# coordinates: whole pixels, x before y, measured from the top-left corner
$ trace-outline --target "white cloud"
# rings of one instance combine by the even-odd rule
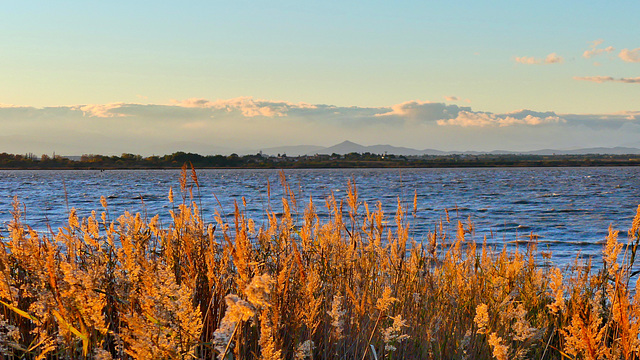
[[[604,53],[609,53],[615,50],[613,46],[609,46],[605,48],[601,49],[599,49],[596,47],[604,42],[604,40],[600,39],[598,40],[593,41],[589,49],[584,51],[583,56],[585,58],[592,58],[592,57],[600,55]]]
[[[640,62],[640,48],[638,48],[631,50],[624,48],[619,54],[619,56],[623,61],[628,62]]]
[[[482,112],[474,111],[469,107],[462,107],[455,105],[447,105],[443,103],[438,103],[414,100],[398,104],[391,106],[391,111],[378,114],[375,117],[407,118],[416,121],[427,123],[436,123],[441,126],[480,127],[502,127],[520,125],[534,126],[552,123],[559,123],[565,121],[552,112],[537,112],[529,110],[520,110],[504,114],[495,114],[487,112]]]
[[[526,125],[531,126],[567,122],[558,116],[548,116],[544,117],[534,116],[533,113],[527,110],[520,111],[503,115],[498,115],[490,113],[476,112],[461,111],[456,118],[444,120],[438,120],[437,124],[441,126],[479,127],[504,127],[516,125]]]
[[[574,77],[575,80],[587,81],[599,83],[610,82],[633,83],[640,83],[640,77],[630,78],[614,78],[610,76],[588,76],[584,77]]]
[[[266,100],[254,99],[251,97],[239,97],[231,99],[211,101],[206,99],[198,98],[193,98],[180,101],[172,100],[172,105],[189,108],[209,108],[221,110],[226,110],[227,112],[240,111],[244,117],[249,117],[263,116],[266,117],[278,117],[287,116],[287,112],[292,109],[298,109],[317,108],[313,105],[304,103],[276,102]]]
[[[467,107],[460,107],[456,105],[450,105],[427,101],[413,100],[398,104],[392,105],[389,112],[389,108],[382,108],[380,113],[374,115],[377,117],[404,118],[419,121],[434,122],[441,119],[455,118],[460,111],[471,111],[471,108]]]
[[[414,116],[419,113],[421,109],[434,103],[427,101],[413,100],[391,106],[391,111],[375,115],[378,116]]]
[[[543,59],[539,58],[523,56],[524,57],[515,57],[515,61],[518,63],[530,65],[547,64],[552,64],[561,63],[564,61],[562,57],[559,56],[555,53],[550,53],[547,57]]]
[[[210,106],[216,109],[223,109],[229,112],[236,111],[236,110],[241,112],[243,116],[248,117],[264,116],[265,117],[285,116],[291,104],[281,103],[269,103],[265,101],[255,100],[250,97],[240,97],[228,100],[217,100],[211,103]]]
[[[70,108],[73,110],[79,110],[83,112],[84,116],[93,117],[105,118],[116,117],[123,117],[127,115],[114,111],[119,109],[125,105],[124,103],[109,103],[107,104],[101,104],[79,105]]]
[[[518,63],[531,65],[534,64],[540,64],[541,62],[541,60],[533,57],[522,56],[524,57],[516,57],[515,60]]]
[[[495,115],[488,113],[476,113],[464,111],[461,111],[456,118],[448,119],[442,119],[437,121],[437,124],[443,126],[451,125],[453,126],[470,127],[474,126],[477,127],[481,127],[494,125],[497,121]]]
[[[18,108],[21,107],[16,105],[10,104],[8,104],[0,103],[0,109],[5,108]]]
[[[544,63],[547,64],[552,64],[559,63],[563,62],[563,58],[559,56],[555,53],[550,53],[545,59]]]
[[[181,100],[183,101],[175,100],[171,100],[172,105],[188,108],[205,108],[210,107],[211,101],[208,100],[203,98],[189,98],[191,99]]]
[[[623,116],[626,120],[637,121],[635,120],[640,120],[640,111],[621,111],[623,112],[619,112],[612,115],[617,116]]]

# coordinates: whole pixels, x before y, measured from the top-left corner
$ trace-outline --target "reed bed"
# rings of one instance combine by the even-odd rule
[[[259,227],[243,213],[244,204],[235,205],[233,222],[216,213],[215,223],[206,223],[193,191],[200,189],[196,173],[183,168],[178,202],[170,189],[172,223],[163,228],[157,219],[126,213],[112,219],[106,199],[101,199],[103,209],[82,220],[71,209],[67,227],[41,234],[21,222],[20,204],[15,200],[14,218],[0,244],[0,347],[4,359],[452,359],[635,359],[640,357],[640,294],[630,280],[640,233],[640,206],[625,242],[619,241],[619,233],[610,229],[602,254],[603,266],[594,269],[588,260],[577,258],[574,265],[563,269],[543,265],[534,241],[525,249],[494,248],[471,240],[472,224],[458,223],[456,233],[446,232],[448,216],[419,242],[410,237],[410,221],[416,210],[398,204],[396,214],[383,214],[381,205],[360,203],[355,185],[350,182],[344,200],[331,196],[322,203],[332,215],[321,222],[312,198],[305,209],[298,209],[296,195],[283,179],[282,212],[267,210],[268,223]]]

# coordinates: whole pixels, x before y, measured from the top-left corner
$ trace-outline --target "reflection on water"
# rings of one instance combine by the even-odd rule
[[[553,251],[554,259],[564,262],[574,258],[578,251],[585,255],[598,255],[609,225],[621,230],[621,240],[630,225],[640,200],[640,177],[638,168],[531,168],[487,169],[341,169],[285,170],[289,184],[296,194],[300,216],[311,195],[321,218],[328,216],[323,200],[333,192],[338,200],[346,195],[347,180],[355,179],[360,199],[371,204],[380,201],[386,214],[393,216],[399,199],[411,207],[415,189],[418,195],[418,212],[415,218],[411,217],[412,235],[418,241],[425,239],[427,232],[446,216],[443,209],[448,208],[452,223],[472,217],[475,227],[475,237],[479,242],[486,234],[488,243],[524,243],[532,232],[538,236],[539,249]],[[117,216],[126,210],[151,215],[160,214],[163,221],[168,223],[171,206],[167,198],[169,186],[179,190],[179,170],[140,170],[84,171],[0,171],[0,223],[3,233],[9,220],[12,199],[15,195],[24,204],[26,224],[43,231],[49,223],[54,229],[64,224],[68,206],[77,209],[80,216],[88,216],[92,210],[101,211],[100,196],[108,198],[110,216]],[[282,188],[279,184],[279,170],[198,170],[200,190],[194,192],[207,220],[213,221],[214,210],[227,215],[233,212],[235,200],[241,205],[243,195],[247,200],[246,214],[263,222],[265,211],[271,207],[276,212],[281,211]],[[267,189],[268,182],[271,186],[270,198]]]

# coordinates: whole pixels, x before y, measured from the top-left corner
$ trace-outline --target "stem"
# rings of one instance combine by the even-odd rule
[[[381,310],[377,319],[372,332],[365,347],[365,351],[363,355],[362,360],[365,360],[368,349],[368,348],[373,337],[377,328],[379,322],[382,317],[382,312]]]
[[[221,358],[224,360],[227,353],[229,349],[231,343],[238,329],[241,322],[242,321],[238,321],[230,338],[229,341],[226,346]]]

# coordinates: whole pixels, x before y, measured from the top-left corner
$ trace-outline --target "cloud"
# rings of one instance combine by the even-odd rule
[[[622,111],[618,112],[604,114],[561,114],[560,116],[567,119],[571,121],[584,121],[617,122],[621,122],[636,121],[640,122],[640,111]]]
[[[460,101],[461,99],[456,96],[444,96],[445,101],[453,102],[456,101]]]
[[[531,57],[524,56],[522,57],[516,57],[515,60],[518,63],[531,65],[534,64],[540,64],[542,60]]]
[[[638,48],[631,50],[624,48],[619,54],[619,56],[623,61],[628,62],[640,62],[640,48]]]
[[[255,100],[250,97],[239,97],[234,99],[224,100],[217,100],[208,104],[208,106],[217,109],[223,109],[229,112],[240,111],[244,117],[249,117],[263,116],[265,117],[286,116],[286,114],[291,105],[287,103],[276,103],[258,100]]]
[[[595,82],[598,83],[610,82],[633,83],[640,83],[640,77],[630,78],[614,78],[610,76],[588,76],[584,77],[574,77],[575,80]]]
[[[592,44],[588,50],[584,51],[583,56],[585,58],[592,58],[592,57],[600,55],[606,52],[609,53],[615,50],[613,46],[609,46],[603,49],[599,49],[596,47],[604,42],[604,40],[600,39],[592,42]]]
[[[624,111],[612,114],[617,117],[621,116],[625,118],[624,119],[632,121],[636,121],[640,120],[640,111]]]
[[[545,64],[552,64],[561,63],[564,61],[562,57],[559,56],[555,53],[551,53],[544,59],[537,58],[524,56],[522,57],[515,57],[515,61],[518,63],[530,65]]]
[[[416,120],[429,121],[434,122],[441,119],[447,119],[456,117],[460,111],[471,111],[471,108],[467,107],[460,107],[456,105],[447,105],[443,103],[439,103],[427,101],[412,100],[391,106],[391,111],[386,111],[383,108],[383,112],[375,115],[377,117],[395,117],[406,118]]]
[[[537,112],[529,110],[520,110],[504,114],[496,114],[485,112],[474,111],[469,107],[460,107],[456,105],[448,105],[441,103],[414,100],[398,104],[391,106],[391,111],[378,114],[375,117],[384,117],[405,118],[426,123],[435,123],[441,126],[478,127],[503,127],[520,125],[533,126],[555,123],[561,123],[565,121],[559,117],[553,112]]]
[[[341,106],[255,99],[244,97],[211,101],[207,99],[188,99],[165,104],[118,103],[48,107],[40,108],[25,106],[0,106],[0,126],[2,136],[29,141],[0,141],[0,152],[62,153],[66,155],[78,155],[86,153],[118,154],[126,152],[144,155],[170,153],[176,151],[193,149],[202,154],[235,152],[284,145],[311,144],[329,146],[345,139],[366,144],[386,143],[417,148],[437,148],[447,150],[494,150],[497,143],[509,149],[580,146],[585,143],[615,146],[623,141],[636,142],[640,131],[640,110],[606,114],[557,114],[552,111],[519,110],[510,112],[494,113],[473,109],[469,106],[419,100],[408,101],[389,106],[373,107]],[[573,135],[569,138],[565,135],[568,131]]]
[[[520,110],[515,112],[499,115],[483,112],[477,112],[461,111],[456,118],[439,120],[436,123],[441,126],[479,127],[504,127],[516,125],[523,125],[534,126],[546,124],[563,123],[567,121],[550,112],[544,113],[539,113],[528,110]]]
[[[71,107],[72,110],[79,110],[83,112],[84,116],[93,117],[105,118],[116,117],[123,117],[127,115],[120,113],[114,110],[117,110],[124,106],[124,103],[109,103],[107,104],[77,105],[79,106]]]
[[[623,111],[619,112],[604,114],[559,114],[562,118],[567,120],[567,123],[573,126],[585,127],[598,130],[607,129],[619,129],[628,124],[640,126],[640,111]]]
[[[559,63],[563,62],[563,58],[559,56],[555,53],[552,53],[548,55],[545,60],[545,64],[550,64]]]
[[[189,108],[209,108],[221,110],[225,110],[228,112],[240,111],[244,117],[249,117],[263,116],[266,117],[280,117],[287,116],[287,112],[292,109],[307,108],[315,108],[314,105],[303,103],[296,104],[288,102],[276,102],[265,100],[257,100],[250,97],[239,97],[231,99],[211,101],[206,99],[198,98],[193,98],[180,101],[172,100],[172,105]]]
[[[446,119],[438,120],[436,124],[443,126],[451,125],[454,126],[469,127],[473,126],[478,127],[490,126],[496,123],[496,119],[495,115],[488,113],[474,113],[465,111],[461,111],[456,118],[450,119]]]
[[[0,109],[7,108],[18,108],[21,107],[16,105],[10,104],[8,104],[0,103]]]

